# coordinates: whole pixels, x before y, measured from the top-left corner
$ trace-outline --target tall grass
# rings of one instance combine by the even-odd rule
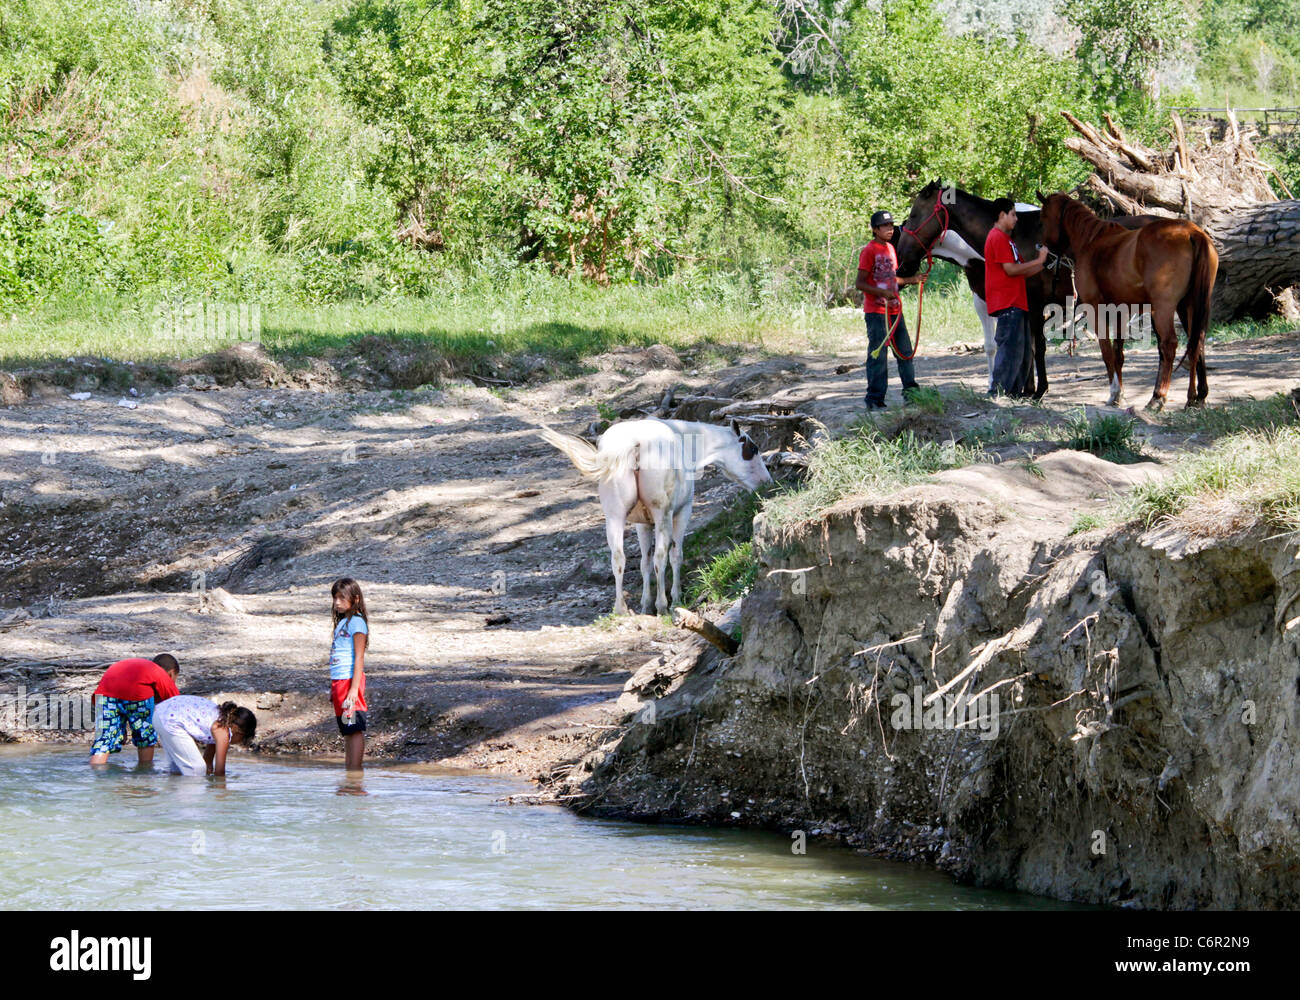
[[[260,300],[262,345],[274,356],[304,356],[344,349],[368,334],[415,340],[455,360],[530,352],[562,360],[578,359],[623,345],[642,346],[660,342],[679,348],[711,344],[739,345],[781,353],[865,351],[865,329],[860,312],[791,301],[757,301],[740,278],[599,287],[534,268],[517,268],[498,275],[468,279],[449,275],[438,289],[421,297],[390,296],[375,300],[305,304],[284,298]],[[159,301],[128,301],[101,294],[46,302],[31,309],[0,314],[0,364],[14,365],[84,355],[131,361],[192,357],[230,345],[201,335],[180,340],[158,336],[154,330]],[[973,313],[952,290],[934,298],[942,303],[951,298],[946,319],[930,318],[931,295],[926,297],[927,333],[923,349],[942,349],[942,341],[978,336],[979,325]]]
[[[851,496],[877,497],[920,481],[938,471],[970,464],[982,458],[982,450],[951,442],[920,441],[909,429],[893,439],[883,437],[872,424],[864,422],[852,427],[845,436],[818,444],[811,454],[807,481],[801,489],[774,495],[764,503],[764,510],[773,525],[785,527],[814,518],[841,500]]]
[[[1100,415],[1089,419],[1084,409],[1080,408],[1067,416],[1065,448],[1087,451],[1108,461],[1122,464],[1140,461],[1142,457],[1142,443],[1133,436],[1137,420],[1111,415]]]
[[[758,564],[753,552],[753,541],[746,541],[736,545],[715,557],[699,571],[697,580],[692,587],[687,603],[692,605],[702,600],[712,603],[731,601],[745,594],[754,584],[758,571]]]
[[[1125,520],[1135,520],[1147,527],[1169,520],[1192,533],[1220,538],[1261,524],[1285,532],[1300,531],[1300,426],[1291,426],[1246,431],[1224,437],[1211,448],[1180,460],[1169,479],[1139,485],[1118,504],[1117,514]]]

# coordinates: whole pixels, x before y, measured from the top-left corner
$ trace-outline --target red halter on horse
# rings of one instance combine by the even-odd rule
[[[943,239],[949,228],[949,217],[947,208],[943,204],[943,188],[936,195],[935,205],[930,214],[918,225],[916,230],[910,230],[904,226],[900,227],[901,231],[915,240],[923,249],[926,255],[926,269],[921,278],[927,278],[933,266],[932,248]],[[931,218],[941,219],[942,226],[934,239],[927,241],[921,239],[919,233],[928,223]]]
[[[1075,281],[1079,302],[1103,318],[1097,333],[1110,384],[1109,404],[1116,405],[1122,393],[1123,329],[1113,345],[1108,327],[1116,306],[1135,311],[1150,304],[1160,357],[1157,381],[1148,409],[1163,409],[1171,380],[1177,349],[1176,314],[1188,335],[1186,359],[1189,366],[1188,408],[1200,405],[1209,392],[1203,355],[1218,260],[1213,244],[1203,229],[1187,220],[1160,219],[1134,230],[1099,218],[1085,205],[1061,192],[1045,197],[1040,191],[1044,243],[1055,252],[1072,254],[1075,264]]]

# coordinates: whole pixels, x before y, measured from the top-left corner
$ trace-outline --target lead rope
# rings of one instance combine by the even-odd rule
[[[915,326],[915,337],[911,352],[905,356],[899,351],[895,342],[895,333],[902,318],[901,294],[898,316],[888,325],[886,339],[868,356],[873,360],[878,357],[887,344],[898,361],[911,361],[919,351],[923,313],[924,288],[933,267],[932,244],[928,245],[922,242],[915,232],[903,227],[902,231],[910,235],[926,250],[926,268],[924,273],[919,276],[917,318]],[[948,215],[946,207],[943,211],[943,228],[934,243],[940,242],[948,230]],[[942,207],[942,191],[936,198],[931,215],[937,217]],[[890,314],[886,305],[886,318]],[[918,229],[925,225],[924,221]]]
[[[923,303],[924,289],[933,265],[933,260],[929,247],[926,248],[927,265],[918,287],[918,303],[914,339],[911,352],[905,356],[900,352],[895,342],[895,333],[902,318],[902,310],[901,295],[899,310],[892,323],[888,325],[886,339],[869,355],[873,359],[877,358],[887,344],[897,359],[901,361],[911,361],[919,351],[923,314]],[[890,315],[886,306],[886,316]]]
[[[911,361],[919,351],[921,332],[924,287],[928,276],[928,269],[918,287],[918,298],[917,317],[912,350],[909,354],[905,355],[900,352],[895,342],[895,333],[902,318],[901,296],[899,310],[892,322],[888,327],[886,338],[876,350],[869,354],[872,359],[876,359],[887,344],[897,359],[901,361]]]

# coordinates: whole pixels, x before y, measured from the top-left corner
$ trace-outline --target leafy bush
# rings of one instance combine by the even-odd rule
[[[1295,0],[1211,0],[1180,21],[1178,0],[1136,6],[1112,0],[1071,0],[1061,7],[1078,30],[1071,49],[1060,50],[1062,14],[1024,0],[995,9],[975,0],[775,3],[764,0],[319,0],[23,0],[0,7],[0,306],[60,309],[59,302],[118,297],[125,311],[162,298],[216,298],[305,305],[440,295],[477,283],[534,281],[541,271],[608,285],[655,285],[702,309],[766,311],[848,302],[869,212],[887,206],[902,211],[914,190],[939,175],[987,195],[1069,187],[1082,176],[1082,164],[1063,145],[1062,107],[1092,119],[1116,107],[1139,138],[1165,119],[1147,85],[1151,68],[1195,36],[1205,81],[1285,95],[1300,63]],[[1298,160],[1284,145],[1271,154],[1294,186]]]

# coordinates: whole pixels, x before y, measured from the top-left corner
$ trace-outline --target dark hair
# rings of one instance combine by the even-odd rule
[[[239,728],[244,737],[245,744],[250,743],[254,738],[257,727],[257,720],[255,714],[250,710],[239,706],[233,702],[226,702],[220,705],[218,720],[220,724]]]
[[[166,653],[161,653],[152,658],[152,661],[166,671],[179,674],[180,668],[177,660],[172,654]]]
[[[992,205],[994,211],[996,215],[1015,211],[1015,204],[1013,200],[1009,198],[1004,197],[993,200]]]
[[[354,579],[345,577],[335,581],[331,588],[331,599],[341,595],[345,597],[349,603],[347,612],[341,614],[332,608],[332,630],[337,627],[338,622],[355,614],[360,616],[366,623],[369,629],[369,621],[364,599],[359,584]]]

